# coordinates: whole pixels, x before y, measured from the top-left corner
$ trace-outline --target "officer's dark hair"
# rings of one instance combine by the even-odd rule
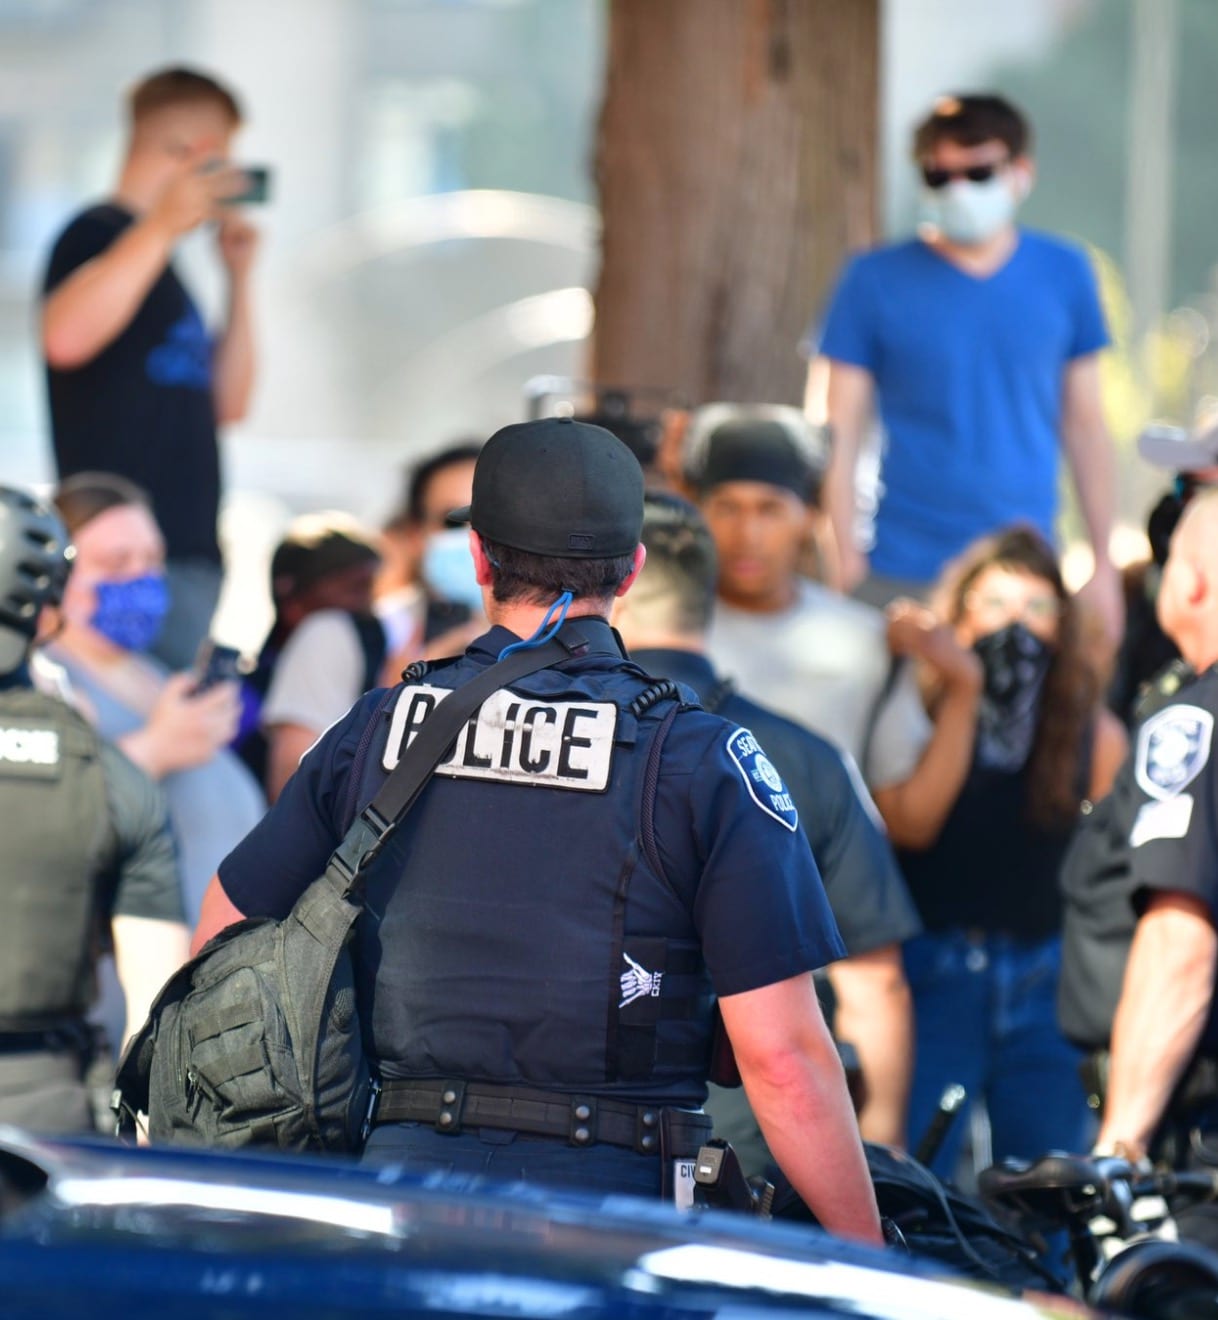
[[[244,121],[241,106],[233,92],[215,79],[195,69],[183,66],[174,66],[157,71],[138,82],[128,94],[128,109],[132,125],[136,125],[149,116],[167,108],[189,105],[209,104],[220,108],[235,129]]]
[[[1026,155],[1031,145],[1031,131],[1027,119],[1017,108],[1003,97],[992,94],[957,94],[940,97],[935,103],[930,114],[916,126],[913,139],[913,158],[919,162],[932,153],[941,142],[948,141],[966,147],[973,147],[992,140],[1001,140],[1012,157]]]
[[[481,537],[481,543],[491,565],[493,599],[500,603],[550,605],[566,590],[577,599],[609,600],[634,569],[634,554],[598,559],[578,559],[543,556],[505,546]]]
[[[648,552],[645,567],[630,595],[634,605],[640,612],[662,614],[664,626],[677,633],[700,636],[706,632],[713,616],[718,570],[715,541],[696,507],[679,496],[665,492],[652,492],[645,494],[642,542]]]
[[[134,505],[142,507],[152,514],[152,502],[147,492],[137,484],[117,474],[102,472],[81,472],[64,479],[55,491],[53,501],[70,534],[75,536],[81,528],[109,509]]]
[[[398,508],[385,524],[384,531],[401,531],[413,525],[418,526],[424,521],[427,490],[434,477],[446,468],[461,463],[475,462],[482,448],[481,442],[463,439],[423,459],[410,470],[407,476],[405,496]]]
[[[1057,642],[1041,695],[1036,729],[1028,762],[1026,813],[1032,823],[1049,828],[1070,827],[1075,821],[1090,784],[1089,757],[1092,738],[1086,736],[1098,713],[1103,684],[1085,619],[1066,588],[1054,550],[1034,528],[1018,525],[973,542],[948,568],[933,597],[939,613],[955,626],[966,613],[968,596],[981,574],[996,566],[1049,581],[1060,603]]]

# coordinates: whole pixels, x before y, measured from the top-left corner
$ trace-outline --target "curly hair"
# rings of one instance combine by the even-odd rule
[[[1096,714],[1102,687],[1102,676],[1094,661],[1083,615],[1065,587],[1056,556],[1042,536],[1031,527],[1016,525],[975,541],[947,569],[931,600],[939,616],[955,627],[964,616],[968,594],[983,572],[995,566],[1049,581],[1061,605],[1058,638],[1042,692],[1036,730],[1028,762],[1026,811],[1029,822],[1048,829],[1069,826],[1076,818],[1089,781],[1089,767],[1084,761],[1092,740],[1086,736]]]

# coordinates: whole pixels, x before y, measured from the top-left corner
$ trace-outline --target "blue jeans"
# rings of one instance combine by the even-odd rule
[[[361,1160],[365,1165],[382,1166],[391,1164],[408,1172],[478,1176],[596,1194],[625,1194],[657,1199],[661,1193],[661,1167],[659,1157],[603,1143],[579,1149],[561,1140],[492,1129],[471,1129],[450,1136],[422,1123],[406,1122],[376,1126],[369,1137]]]
[[[1052,1149],[1078,1152],[1089,1148],[1092,1122],[1077,1068],[1082,1055],[1063,1038],[1056,1020],[1056,995],[1060,964],[1060,938],[1029,942],[959,930],[919,935],[904,945],[905,966],[914,1001],[917,1049],[909,1113],[909,1139],[913,1150],[928,1126],[945,1086],[959,1082],[973,1099],[984,1098],[989,1113],[995,1162],[1007,1156],[1032,1159]],[[931,1166],[938,1175],[949,1178],[956,1167],[966,1124],[960,1115]]]
[[[222,584],[222,568],[206,560],[168,561],[166,572],[170,595],[170,608],[158,638],[149,650],[174,673],[191,669],[201,642],[206,638],[218,601]]]

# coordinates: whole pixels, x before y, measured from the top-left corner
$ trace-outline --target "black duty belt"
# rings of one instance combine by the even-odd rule
[[[50,1052],[54,1053],[81,1052],[88,1039],[82,1028],[43,1029],[26,1031],[0,1031],[0,1056],[12,1054]]]
[[[692,1156],[712,1135],[712,1119],[702,1112],[651,1105],[635,1105],[593,1096],[572,1095],[518,1087],[447,1080],[386,1080],[381,1082],[371,1117],[371,1125],[411,1121],[430,1124],[440,1133],[455,1134],[466,1128],[511,1130],[530,1135],[562,1139],[577,1147],[603,1143],[627,1148],[643,1154],[660,1154],[662,1126],[667,1154],[677,1157]]]

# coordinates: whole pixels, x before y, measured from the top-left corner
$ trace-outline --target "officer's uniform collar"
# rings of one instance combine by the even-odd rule
[[[588,643],[587,655],[607,655],[624,659],[626,654],[617,633],[603,616],[595,615],[568,616],[566,624],[576,626]],[[468,646],[467,654],[483,663],[492,663],[506,647],[524,640],[507,628],[497,625],[476,639]]]
[[[676,648],[643,648],[631,652],[631,659],[643,669],[656,677],[669,678],[690,688],[703,697],[716,687],[719,679],[709,659],[702,653]]]

